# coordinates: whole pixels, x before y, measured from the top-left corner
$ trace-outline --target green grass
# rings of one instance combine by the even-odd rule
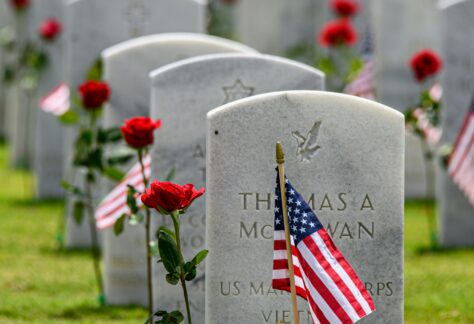
[[[32,177],[27,173],[7,169],[6,147],[2,145],[0,149],[0,178],[2,182],[0,192],[0,323],[142,323],[146,317],[146,311],[139,307],[99,307],[96,298],[95,283],[89,253],[80,251],[60,252],[56,247],[55,237],[57,232],[58,219],[62,214],[62,202],[38,202],[31,199]],[[405,319],[407,323],[474,323],[474,250],[455,250],[430,252],[422,249],[428,246],[429,240],[423,202],[407,202],[406,207],[405,230]]]

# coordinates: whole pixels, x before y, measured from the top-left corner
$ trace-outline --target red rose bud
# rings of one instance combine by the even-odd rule
[[[109,87],[106,83],[97,81],[87,81],[79,86],[79,91],[81,95],[82,99],[82,103],[84,107],[89,110],[94,110],[100,108],[108,100],[110,95],[110,91]]]
[[[438,54],[433,51],[428,49],[424,49],[414,54],[410,60],[410,65],[412,70],[415,77],[418,82],[422,82],[428,77],[432,76],[436,74],[441,70],[442,66],[442,61]]]
[[[204,193],[204,187],[197,192],[192,184],[187,184],[183,186],[170,182],[159,182],[158,180],[154,180],[149,189],[146,189],[145,193],[141,195],[141,200],[147,207],[156,209],[160,212],[170,213],[188,208],[193,201]]]
[[[15,8],[17,11],[21,11],[27,8],[30,4],[30,0],[10,0],[10,2],[11,6]]]
[[[331,7],[334,12],[338,15],[342,17],[351,17],[355,15],[359,10],[359,5],[356,1],[350,0],[333,0],[331,3]]]
[[[324,26],[320,34],[319,38],[321,45],[327,47],[331,47],[341,45],[347,45],[349,46],[355,44],[357,40],[357,34],[354,28],[351,24],[348,19],[339,19],[328,23]]]
[[[135,117],[125,121],[125,124],[121,127],[121,131],[124,138],[127,144],[133,148],[138,149],[143,148],[152,144],[154,140],[154,130],[161,127],[161,120],[154,121],[148,117]]]
[[[58,36],[62,29],[62,27],[61,23],[57,20],[53,18],[49,18],[51,19],[46,20],[42,23],[41,24],[39,28],[39,33],[41,37],[45,40],[51,41],[55,39]]]

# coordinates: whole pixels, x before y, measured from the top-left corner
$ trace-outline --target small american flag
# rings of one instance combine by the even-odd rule
[[[370,58],[365,61],[362,69],[356,78],[344,88],[344,93],[372,100],[376,99],[375,98],[375,65],[373,60],[374,59]]]
[[[62,83],[56,87],[46,95],[40,99],[39,106],[42,110],[55,116],[59,116],[63,114],[70,109],[70,90],[67,84]]]
[[[145,189],[140,163],[138,161],[130,170],[125,177],[104,199],[97,208],[95,214],[97,228],[102,230],[103,229],[113,226],[116,220],[124,214],[128,214],[131,213],[127,204],[128,185],[132,186],[139,192],[143,192]],[[148,179],[151,174],[151,159],[150,155],[146,155],[143,160],[145,171],[145,175]],[[139,195],[136,200],[138,206],[142,205]]]
[[[448,167],[448,171],[453,180],[465,194],[473,206],[474,204],[474,98],[473,98],[469,109],[458,136],[452,153],[449,160]]]
[[[293,187],[285,176],[289,220],[293,257],[293,263],[296,291],[298,295],[308,301],[314,323],[353,323],[373,312],[375,308],[372,299],[355,272],[335,245],[315,214],[301,196]],[[275,199],[274,242],[274,252],[272,286],[275,289],[290,291],[290,286],[283,219],[279,180],[279,176],[277,175]]]

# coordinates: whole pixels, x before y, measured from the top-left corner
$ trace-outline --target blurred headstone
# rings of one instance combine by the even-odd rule
[[[104,127],[120,127],[126,119],[137,116],[150,116],[150,92],[151,88],[149,74],[152,70],[176,61],[198,55],[213,53],[232,52],[254,52],[254,50],[238,43],[215,37],[199,34],[169,33],[141,37],[118,44],[107,49],[102,54],[104,65],[104,79],[112,89],[110,103],[106,106],[104,114]],[[107,229],[104,233],[103,252],[105,264],[105,274],[104,279],[107,302],[111,304],[124,305],[134,304],[147,305],[147,288],[145,242],[145,233],[143,223],[136,226],[126,226],[124,231],[119,237],[115,236],[113,229]],[[103,195],[110,191],[112,187],[110,183],[104,183]],[[125,204],[124,200],[117,202],[117,206]]]
[[[203,3],[196,0],[101,0],[69,0],[66,6],[65,13],[67,22],[66,29],[66,79],[74,96],[79,85],[85,81],[88,71],[99,58],[102,50],[125,40],[145,35],[163,32],[205,32],[205,15],[206,9]],[[76,225],[72,217],[73,200],[68,197],[66,228],[66,246],[71,247],[82,247],[90,245],[90,231],[85,221],[80,226]],[[65,137],[63,153],[67,178],[73,182],[80,181],[79,176],[71,168],[71,158],[75,134],[71,129],[64,134],[58,134],[58,137]]]
[[[474,1],[470,0],[440,1],[440,10],[442,21],[442,37],[444,64],[444,70],[442,79],[443,93],[443,107],[441,120],[443,133],[441,140],[442,144],[454,145],[468,111],[472,103],[474,92],[474,43],[467,40],[474,40]],[[444,168],[440,166],[438,174],[440,238],[441,245],[445,247],[474,247],[474,208],[465,195],[452,180]]]

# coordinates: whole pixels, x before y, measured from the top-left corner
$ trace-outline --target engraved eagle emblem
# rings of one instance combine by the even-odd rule
[[[321,147],[317,144],[318,136],[321,124],[321,121],[316,121],[305,137],[298,131],[292,131],[292,135],[297,141],[298,146],[297,147],[296,153],[300,158],[300,162],[306,161],[310,161],[313,156]]]

